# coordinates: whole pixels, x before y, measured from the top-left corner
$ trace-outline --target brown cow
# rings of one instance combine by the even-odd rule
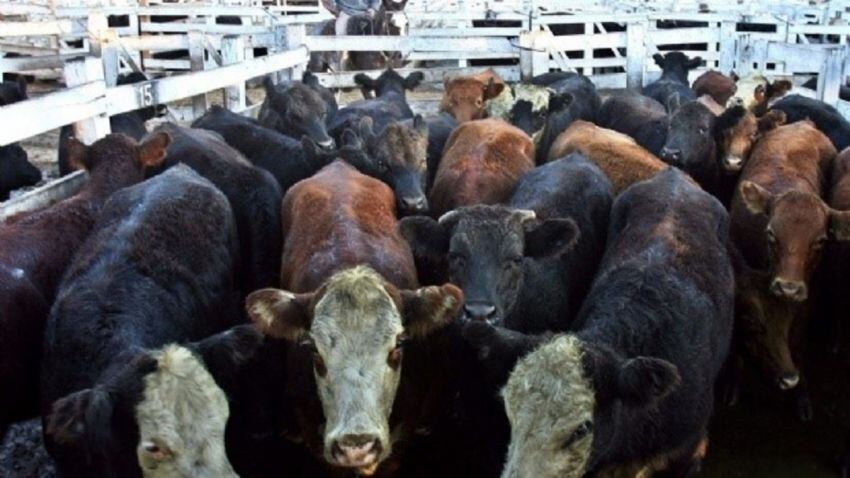
[[[35,412],[38,402],[36,395],[42,334],[49,306],[53,301],[59,281],[74,253],[86,238],[97,220],[100,209],[113,192],[143,180],[145,168],[159,166],[171,138],[165,133],[152,135],[139,144],[124,134],[111,134],[88,147],[73,138],[69,140],[69,160],[89,172],[89,180],[77,194],[51,207],[15,216],[0,225],[0,330],[4,330],[0,337],[0,432],[9,421]]]
[[[633,183],[649,179],[669,166],[636,143],[631,137],[615,131],[599,127],[590,122],[579,120],[574,123],[557,137],[549,153],[549,161],[560,158],[574,152],[579,152],[596,164],[606,175],[614,187],[614,191],[617,195]]]
[[[821,250],[829,237],[841,241],[850,240],[850,212],[839,212],[828,207],[821,198],[826,187],[825,176],[837,153],[832,143],[807,120],[776,128],[768,133],[756,144],[742,173],[740,182],[732,202],[730,236],[747,267],[761,272],[764,276],[757,282],[744,280],[738,289],[739,303],[750,304],[744,312],[750,316],[749,322],[761,323],[762,327],[742,328],[743,341],[758,350],[755,359],[781,389],[795,388],[802,383],[797,367],[770,358],[783,357],[790,362],[788,331],[801,325],[800,320],[804,317],[811,276],[820,259]],[[792,317],[785,320],[774,320],[776,305],[772,303],[775,298],[787,302]],[[796,393],[803,404],[809,403],[803,386]],[[804,404],[801,414],[805,419],[809,414],[810,407]],[[748,290],[747,285],[760,288],[755,291]]]
[[[726,106],[730,98],[734,95],[737,90],[736,82],[740,79],[733,72],[729,77],[721,73],[713,70],[709,70],[702,74],[693,82],[692,87],[697,96],[708,95],[716,101],[719,105]]]
[[[465,123],[456,128],[446,143],[430,195],[432,211],[436,217],[455,208],[477,204],[495,204],[504,202],[509,199],[520,176],[534,167],[535,150],[531,138],[521,130],[499,119],[485,119]]]
[[[288,353],[287,388],[297,396],[293,409],[298,429],[294,434],[329,465],[357,471],[363,475],[392,476],[399,467],[400,444],[410,440],[413,431],[422,427],[441,389],[435,362],[428,362],[429,334],[452,321],[462,302],[462,292],[452,284],[417,288],[416,272],[409,247],[398,232],[394,197],[389,187],[339,160],[292,187],[283,200],[282,213],[285,238],[281,283],[287,290],[265,289],[252,293],[246,301],[247,312],[265,334],[295,343]],[[403,347],[407,338],[413,339],[409,347]]]
[[[491,68],[475,76],[461,76],[444,79],[444,91],[439,110],[449,113],[460,123],[483,118],[486,112],[485,104],[488,100],[499,96],[506,87],[505,83]]]

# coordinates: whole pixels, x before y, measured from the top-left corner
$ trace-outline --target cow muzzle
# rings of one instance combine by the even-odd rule
[[[741,170],[743,166],[744,162],[742,158],[738,156],[729,155],[724,158],[723,165],[725,170],[729,172],[737,172]]]
[[[800,281],[788,280],[780,278],[775,278],[770,287],[771,293],[778,297],[790,300],[797,302],[801,302],[807,300],[807,287],[805,283]]]
[[[358,469],[362,475],[370,476],[377,468],[383,447],[380,439],[377,435],[369,434],[348,434],[333,442],[331,452],[334,459],[339,466]]]
[[[779,377],[778,382],[778,387],[782,390],[789,390],[794,388],[798,385],[800,381],[800,377],[799,373],[786,373]]]
[[[493,325],[500,325],[497,308],[494,304],[487,302],[471,301],[465,303],[463,307],[463,318],[467,320],[481,320]]]
[[[399,197],[399,208],[403,215],[425,214],[428,210],[428,202],[424,195],[423,196],[405,197]]]

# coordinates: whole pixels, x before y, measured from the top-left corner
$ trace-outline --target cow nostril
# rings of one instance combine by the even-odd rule
[[[661,152],[661,155],[663,159],[677,160],[681,158],[681,152],[680,150],[676,150],[664,148]]]
[[[328,139],[318,143],[320,147],[326,150],[330,150],[334,148],[336,142],[332,139]]]
[[[482,303],[472,302],[464,305],[464,311],[467,318],[481,320],[490,320],[496,315],[496,308],[494,305],[487,303]]]
[[[406,197],[401,199],[402,209],[413,212],[423,212],[427,211],[428,205],[427,200],[423,195],[418,197]]]
[[[789,390],[794,388],[799,384],[800,378],[798,373],[791,373],[785,374],[779,379],[779,388],[782,390]]]
[[[800,282],[780,279],[775,279],[771,285],[771,291],[778,296],[791,298],[797,300],[803,300],[807,297],[806,285]]]

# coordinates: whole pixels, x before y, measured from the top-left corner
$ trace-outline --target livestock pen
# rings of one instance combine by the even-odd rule
[[[661,70],[652,60],[653,54],[677,51],[702,58],[702,64],[688,73],[690,82],[709,69],[744,77],[757,72],[771,80],[784,79],[794,83],[794,92],[826,102],[850,120],[850,101],[841,98],[841,89],[850,79],[850,1],[787,1],[591,0],[572,1],[546,0],[409,0],[406,9],[406,30],[400,36],[322,36],[316,27],[334,18],[318,1],[256,0],[195,2],[139,1],[79,2],[14,0],[0,4],[0,72],[29,76],[45,87],[25,101],[0,107],[0,147],[28,140],[72,124],[75,137],[88,145],[110,133],[110,116],[149,107],[166,106],[169,121],[186,125],[205,114],[213,103],[244,116],[256,117],[262,102],[252,92],[265,76],[277,83],[300,79],[313,54],[355,52],[398,52],[405,64],[396,70],[403,76],[421,71],[426,93],[409,97],[415,112],[436,112],[445,78],[476,74],[490,67],[508,83],[523,82],[548,72],[571,71],[587,76],[602,91],[638,90],[659,78]],[[836,456],[841,450],[850,415],[847,385],[834,379],[832,367],[848,368],[849,358],[816,349],[805,365],[813,390],[815,420],[801,425],[785,407],[771,402],[767,391],[755,386],[735,408],[717,410],[702,476],[837,476]],[[0,221],[20,213],[46,207],[74,194],[87,182],[87,173],[79,171],[23,192],[0,205]],[[382,70],[316,72],[321,84],[338,92],[337,98],[353,100],[357,74],[378,78]],[[149,80],[127,85],[115,84],[120,73],[143,72]],[[814,90],[802,84],[816,78]],[[218,22],[225,17],[239,21]]]

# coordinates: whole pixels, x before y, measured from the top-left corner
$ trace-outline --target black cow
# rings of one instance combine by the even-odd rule
[[[327,108],[327,111],[325,123],[328,124],[335,116],[339,108],[334,93],[329,89],[321,85],[317,77],[311,71],[305,71],[302,76],[302,83],[308,85],[318,93],[325,103]]]
[[[114,133],[122,133],[138,141],[147,134],[146,121],[161,116],[165,113],[165,106],[156,107],[152,106],[123,113],[110,117],[110,130]],[[58,151],[58,164],[60,177],[72,173],[76,169],[69,163],[68,141],[73,135],[73,128],[71,124],[61,127]],[[117,85],[133,84],[148,81],[147,77],[143,73],[134,72],[127,74],[120,74],[117,79]]]
[[[428,130],[427,165],[427,174],[425,192],[429,192],[433,183],[442,155],[444,147],[450,135],[458,125],[458,123],[453,116],[448,113],[442,112],[435,115],[425,116],[424,120]],[[409,125],[413,125],[413,120],[405,120],[404,124]]]
[[[671,114],[684,102],[695,100],[696,96],[689,85],[688,72],[701,64],[702,60],[699,56],[691,59],[681,52],[674,51],[664,55],[657,53],[653,55],[654,62],[662,69],[662,74],[659,79],[643,88],[643,94],[652,98],[664,105]]]
[[[29,162],[27,153],[19,144],[14,143],[9,145],[0,147],[0,201],[4,201],[8,199],[11,191],[21,188],[37,184],[43,178],[40,170]]]
[[[663,469],[672,476],[687,476],[701,458],[713,404],[713,384],[727,355],[733,324],[734,278],[727,252],[728,214],[720,203],[695,185],[680,171],[672,167],[649,180],[633,185],[618,197],[612,209],[606,253],[577,320],[576,332],[554,338],[508,335],[482,322],[469,322],[464,332],[490,364],[512,372],[502,394],[512,430],[512,439],[503,476],[558,476],[575,477],[639,463],[651,472]],[[527,356],[512,367],[517,358],[529,352]]]
[[[299,140],[304,135],[308,136],[322,147],[330,149],[334,146],[334,141],[328,134],[327,124],[332,119],[330,115],[335,102],[330,107],[321,89],[311,86],[318,83],[312,81],[311,76],[305,76],[305,81],[284,83],[277,85],[273,84],[269,77],[265,78],[264,84],[266,95],[258,116],[259,121],[262,125]]]
[[[684,104],[674,112],[670,118],[666,141],[661,149],[659,157],[668,164],[678,167],[689,174],[707,191],[713,194],[717,193],[720,179],[721,167],[717,157],[715,137],[716,116],[704,105],[696,100]]]
[[[27,90],[27,84],[24,77],[18,77],[16,81],[4,81],[0,83],[0,106],[4,106],[28,99]]]
[[[329,130],[332,136],[339,139],[346,128],[356,128],[361,118],[367,116],[372,118],[375,131],[379,133],[389,124],[393,122],[413,118],[413,112],[407,103],[405,91],[415,89],[425,77],[421,72],[414,72],[403,78],[394,69],[388,68],[376,80],[362,73],[355,75],[354,81],[366,91],[375,91],[376,97],[357,101],[350,103],[338,111],[336,116],[329,124]]]
[[[557,136],[569,127],[575,120],[583,120],[595,122],[601,105],[601,101],[594,84],[585,76],[568,72],[560,72],[541,75],[533,79],[531,83],[549,87],[552,91],[548,107],[548,116],[536,146],[536,164],[544,164],[547,160],[549,151]]]
[[[224,451],[224,431],[229,412],[226,395],[220,388],[239,363],[251,356],[261,339],[251,326],[242,326],[211,337],[239,319],[233,280],[238,255],[235,226],[227,199],[215,186],[185,166],[178,166],[153,179],[115,193],[107,202],[95,230],[78,253],[65,275],[46,327],[42,383],[42,404],[45,445],[65,476],[141,477],[144,472],[170,470],[170,476],[235,476]],[[205,339],[189,345],[185,341]]]
[[[631,136],[641,146],[655,155],[659,156],[666,140],[669,120],[665,107],[652,98],[643,95],[626,93],[611,96],[602,104],[597,120],[597,125]]]
[[[340,149],[328,151],[319,148],[309,136],[303,136],[300,141],[263,126],[257,121],[214,105],[200,118],[193,123],[193,127],[214,131],[222,136],[228,144],[244,155],[252,164],[269,172],[275,177],[283,194],[298,181],[309,177],[336,158],[340,157],[355,165],[363,164],[369,161],[359,141],[355,142],[349,135]]]
[[[5,439],[0,435],[0,476],[10,477],[52,478],[56,476],[56,469],[55,464],[46,451],[43,444],[41,421],[36,418],[11,425]]]
[[[850,145],[850,123],[832,106],[818,100],[798,95],[789,95],[776,102],[770,109],[785,112],[787,124],[809,118],[830,140],[838,152]]]
[[[229,200],[235,217],[240,249],[239,257],[242,267],[237,269],[239,288],[246,294],[256,289],[276,284],[280,266],[281,235],[280,210],[281,191],[275,179],[266,171],[252,166],[239,152],[227,145],[218,133],[206,130],[185,128],[166,122],[155,130],[168,132],[173,139],[168,148],[164,167],[169,167],[181,162],[186,164],[217,186]]]
[[[400,228],[421,264],[446,264],[446,279],[463,289],[466,299],[463,310],[466,318],[483,320],[526,332],[540,332],[544,330],[565,330],[578,309],[601,254],[612,196],[611,184],[600,170],[581,155],[575,154],[533,169],[521,178],[511,199],[506,206],[474,206],[461,208],[447,213],[437,221],[423,217],[403,219]]]

